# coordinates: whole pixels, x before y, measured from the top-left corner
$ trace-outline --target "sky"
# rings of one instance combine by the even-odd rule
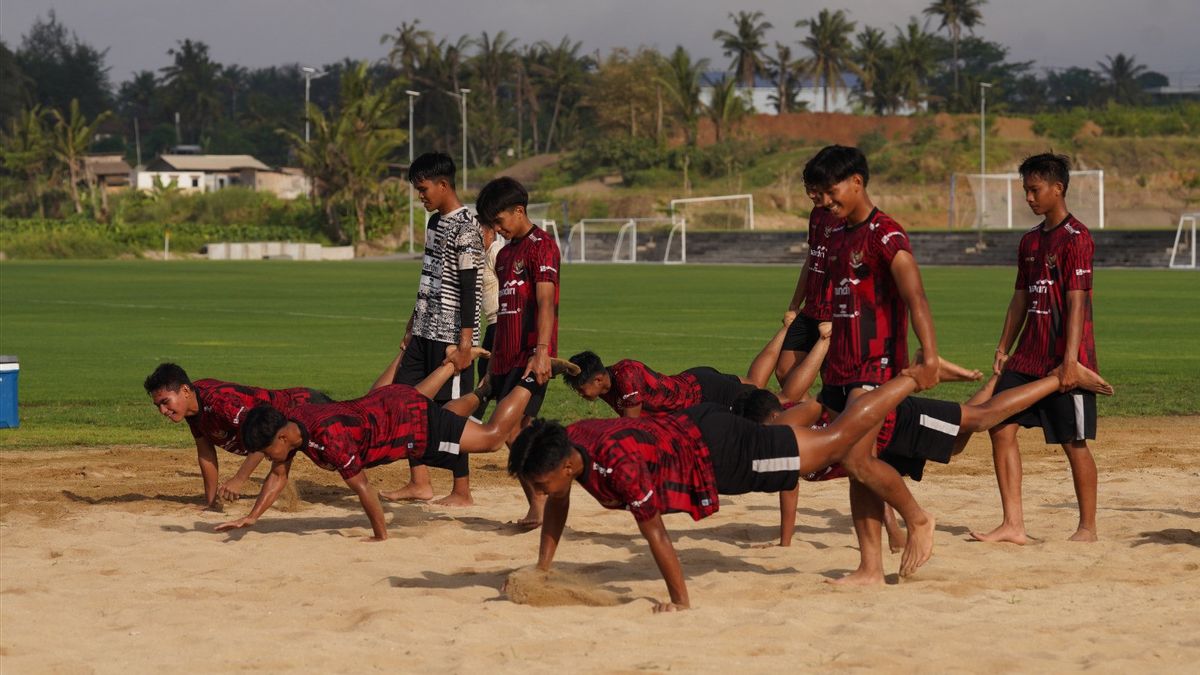
[[[61,22],[94,47],[106,49],[111,81],[119,84],[141,69],[156,70],[170,63],[166,51],[185,38],[206,42],[215,61],[255,67],[293,63],[320,65],[346,58],[375,60],[387,55],[378,38],[406,20],[420,19],[421,25],[443,38],[505,31],[523,44],[544,40],[557,44],[564,35],[583,43],[583,51],[605,54],[615,47],[653,47],[665,52],[681,44],[696,57],[709,57],[716,68],[729,65],[712,35],[715,30],[731,28],[730,12],[760,10],[774,26],[767,35],[769,41],[795,44],[804,32],[795,21],[816,16],[822,8],[844,9],[853,21],[886,29],[905,24],[911,15],[925,21],[921,11],[930,0],[842,0],[826,3],[797,0],[764,0],[751,4],[698,0],[371,0],[51,0],[0,0],[0,38],[14,51],[35,19],[54,8]],[[991,0],[983,6],[984,24],[976,29],[977,36],[1009,46],[1011,60],[1032,60],[1038,68],[1095,67],[1097,62],[1120,52],[1137,57],[1137,62],[1190,85],[1200,84],[1200,0]]]

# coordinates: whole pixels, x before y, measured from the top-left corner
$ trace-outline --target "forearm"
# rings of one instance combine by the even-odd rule
[[[544,510],[540,541],[537,567],[542,570],[549,570],[563,531],[569,510],[569,496],[561,498],[552,497],[548,499]]]
[[[265,457],[264,453],[260,452],[253,452],[246,456],[245,460],[233,478],[238,484],[244,483],[252,474]]]
[[[921,345],[924,362],[936,364],[938,360],[938,351],[934,326],[930,309],[926,296],[922,292],[909,307],[911,323]]]
[[[216,501],[219,479],[219,466],[214,446],[205,439],[197,439],[197,461],[202,478],[206,503],[211,504]]]
[[[280,464],[274,464],[250,512],[246,518],[248,524],[255,522],[271,507],[283,490],[288,481],[288,469],[279,470]]]
[[[780,528],[780,546],[785,547],[790,546],[795,531],[796,513],[798,502],[799,486],[790,490],[781,491],[779,495],[781,523]]]
[[[804,299],[805,291],[809,274],[809,267],[807,259],[798,278],[798,280],[793,295],[788,306],[788,311],[797,311],[800,307]]]
[[[1084,317],[1085,291],[1067,291],[1067,308],[1066,341],[1063,357],[1063,363],[1069,365],[1077,363],[1082,340]]]
[[[653,519],[645,521],[638,521],[639,528],[649,544],[653,556],[667,586],[670,597],[672,603],[684,607],[689,605],[688,595],[680,563],[673,545],[662,521],[661,515],[656,515]]]
[[[1019,293],[1015,293],[1007,310],[997,350],[1007,354],[1011,349],[1018,333],[1024,322],[1027,310],[1027,298]]]
[[[387,532],[385,515],[377,493],[370,485],[365,473],[360,473],[346,480],[347,485],[356,493],[372,527],[374,538],[378,540],[385,540],[388,536]]]

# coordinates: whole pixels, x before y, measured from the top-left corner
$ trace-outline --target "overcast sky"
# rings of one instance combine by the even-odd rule
[[[842,0],[826,3],[797,0],[763,0],[746,4],[701,0],[299,0],[0,0],[0,37],[14,50],[36,17],[55,9],[60,20],[89,44],[108,51],[107,61],[114,84],[128,79],[133,71],[160,68],[170,61],[165,52],[185,37],[207,42],[216,61],[254,67],[289,63],[326,64],[346,57],[374,60],[387,54],[378,37],[403,21],[417,19],[441,38],[503,30],[523,43],[545,40],[556,43],[565,35],[583,42],[584,50],[605,53],[616,47],[650,46],[666,51],[681,43],[695,56],[709,57],[718,68],[729,64],[712,38],[713,30],[730,28],[729,13],[743,9],[763,11],[775,27],[768,32],[768,40],[794,43],[802,34],[795,21],[815,16],[822,7],[845,9],[853,21],[889,29],[920,13],[930,0]],[[1119,52],[1135,55],[1140,64],[1193,84],[1200,81],[1200,0],[992,0],[984,6],[984,24],[976,34],[1008,46],[1013,60],[1032,60],[1040,67],[1089,66]]]

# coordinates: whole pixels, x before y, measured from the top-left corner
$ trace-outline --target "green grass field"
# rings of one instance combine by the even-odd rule
[[[0,430],[0,449],[139,444],[170,447],[191,446],[190,434],[156,414],[140,384],[160,361],[177,361],[195,378],[212,377],[268,387],[303,385],[321,388],[336,398],[360,396],[392,357],[412,305],[419,269],[418,263],[365,261],[343,263],[106,261],[102,262],[4,262],[0,267],[0,353],[20,356],[21,428]],[[701,364],[741,373],[776,327],[795,283],[796,268],[761,266],[572,266],[563,271],[559,353],[593,349],[607,361],[633,356],[666,373]],[[1100,402],[1102,416],[1200,414],[1200,276],[1180,271],[1098,270],[1095,311],[1101,371],[1118,388],[1118,396]],[[1012,270],[993,268],[927,268],[923,271],[943,354],[965,365],[988,369],[1011,289]],[[559,382],[554,382],[543,412],[562,419],[610,415],[606,405],[586,403]],[[932,395],[961,401],[970,393],[969,385],[944,385]]]

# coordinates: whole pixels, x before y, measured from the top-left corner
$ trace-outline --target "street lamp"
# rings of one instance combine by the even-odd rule
[[[409,157],[408,196],[409,208],[408,229],[409,251],[411,255],[414,251],[414,220],[413,185],[411,179],[411,168],[414,158],[413,144],[414,106],[415,98],[420,96],[420,93],[412,90],[404,90],[408,97],[409,109],[408,129],[409,143]]]
[[[320,78],[328,73],[326,72],[319,72],[314,68],[305,66],[301,68],[305,83],[305,95],[304,99],[305,103],[304,113],[305,121],[305,135],[304,137],[306,145],[310,140],[310,120],[308,112],[311,80]]]
[[[460,88],[461,98],[462,129],[463,145],[462,172],[462,185],[461,190],[465,193],[467,185],[467,95],[471,90],[468,88]]]
[[[986,90],[992,87],[992,83],[979,82],[981,99],[980,104],[980,224],[979,226],[981,233],[984,225],[984,215],[986,211],[986,158],[985,154],[986,142],[986,129],[985,125],[986,105]]]

